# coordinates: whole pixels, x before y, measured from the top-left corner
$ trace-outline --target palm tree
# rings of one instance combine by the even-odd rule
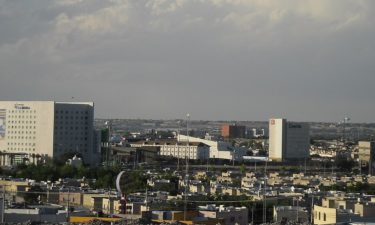
[[[32,152],[31,156],[33,159],[32,163],[35,164],[35,158],[37,156],[33,153]]]
[[[38,165],[41,157],[41,155],[40,154],[36,154],[37,162]]]
[[[26,166],[26,162],[29,162],[29,157],[28,159],[25,155],[22,160],[23,160],[23,164],[25,164]]]

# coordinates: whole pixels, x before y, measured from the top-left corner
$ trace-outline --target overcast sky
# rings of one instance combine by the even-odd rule
[[[374,122],[375,114],[375,0],[117,0],[0,0],[0,100],[45,100],[68,101],[95,101],[96,117],[169,119],[182,118],[189,112],[192,119],[223,120],[266,120],[270,117],[284,117],[296,121],[338,121],[346,115],[352,118],[352,122]]]

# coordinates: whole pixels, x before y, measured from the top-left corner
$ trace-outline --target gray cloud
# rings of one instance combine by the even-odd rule
[[[370,0],[284,0],[280,1],[264,0],[102,0],[21,1],[0,0],[0,95],[4,100],[19,99],[31,100],[38,99],[68,100],[73,96],[78,100],[92,100],[96,102],[97,117],[143,118],[181,118],[189,111],[194,119],[264,120],[272,116],[283,116],[292,120],[325,121],[335,121],[348,114],[355,120],[371,122],[375,111],[373,86],[375,82],[373,61],[375,54],[374,38],[375,31],[373,27],[375,3]]]

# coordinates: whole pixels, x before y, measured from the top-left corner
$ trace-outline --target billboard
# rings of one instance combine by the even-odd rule
[[[6,130],[6,109],[0,109],[0,140],[5,138]]]

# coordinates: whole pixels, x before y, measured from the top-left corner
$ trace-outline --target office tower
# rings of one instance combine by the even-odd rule
[[[309,148],[310,144],[309,131],[309,127],[307,123],[303,123],[289,122],[285,119],[269,119],[269,158],[274,161],[280,161],[296,159],[304,159],[309,157]]]
[[[223,125],[221,131],[221,135],[225,138],[245,138],[246,134],[246,128],[245,126],[233,125]]]
[[[94,130],[93,126],[94,110],[94,106],[93,102],[65,102],[43,101],[0,101],[0,137],[1,165],[8,165],[17,164],[27,159],[31,164],[37,160],[42,160],[48,157],[55,158],[67,153],[81,153],[85,163],[92,164],[98,160],[98,149],[94,144]]]

